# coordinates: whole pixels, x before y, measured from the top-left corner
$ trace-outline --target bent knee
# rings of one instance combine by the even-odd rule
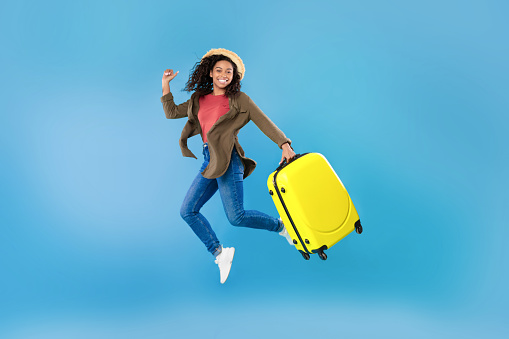
[[[229,221],[231,225],[236,226],[242,226],[242,222],[244,221],[244,210],[243,212],[233,215],[229,215],[227,216]]]
[[[192,211],[193,210],[189,208],[184,204],[181,206],[180,213],[181,218],[185,220],[191,217],[196,214],[196,213]]]

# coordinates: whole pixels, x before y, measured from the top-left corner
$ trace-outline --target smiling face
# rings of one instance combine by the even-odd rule
[[[231,82],[233,78],[234,72],[233,65],[229,61],[223,60],[219,60],[214,66],[210,73],[211,78],[212,76],[214,91],[214,95],[220,95],[225,93],[225,89]]]

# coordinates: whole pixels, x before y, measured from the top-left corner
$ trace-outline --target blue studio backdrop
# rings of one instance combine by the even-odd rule
[[[0,7],[1,80],[0,151],[0,337],[13,339],[50,338],[301,338],[312,336],[336,338],[506,338],[509,296],[507,262],[508,150],[508,3],[504,1],[259,1],[31,1],[4,2]],[[329,260],[323,262],[315,255],[308,262],[278,234],[229,226],[218,194],[203,209],[223,244],[237,248],[229,280],[222,286],[212,257],[179,215],[180,204],[202,161],[181,156],[178,140],[186,119],[166,120],[160,102],[162,72],[169,67],[181,73],[169,84],[178,104],[191,96],[182,90],[193,66],[208,49],[221,47],[236,51],[247,66],[242,88],[291,140],[297,153],[319,152],[326,156],[349,191],[363,222],[364,234],[352,234],[328,251]],[[238,135],[247,155],[259,162],[256,170],[245,182],[245,207],[278,216],[266,187],[266,180],[281,158],[281,150],[250,122]],[[201,155],[201,140],[198,136],[189,141],[190,150]]]

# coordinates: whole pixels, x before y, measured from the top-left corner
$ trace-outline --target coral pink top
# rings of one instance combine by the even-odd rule
[[[215,123],[218,119],[229,111],[229,101],[227,96],[223,95],[214,96],[213,94],[208,94],[199,98],[199,105],[198,118],[201,126],[204,142],[207,142],[207,134],[210,129]]]

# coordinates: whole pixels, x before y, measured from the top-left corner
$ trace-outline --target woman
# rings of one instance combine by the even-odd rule
[[[161,101],[167,119],[188,118],[180,139],[180,145],[183,155],[189,157],[197,157],[187,148],[187,138],[200,134],[204,143],[203,148],[204,161],[185,198],[180,211],[182,217],[189,225],[211,253],[216,257],[215,263],[220,267],[220,283],[225,282],[229,274],[235,250],[234,248],[223,248],[207,220],[200,212],[201,207],[219,190],[223,205],[228,219],[232,225],[266,230],[276,232],[285,237],[291,245],[291,240],[281,220],[255,210],[243,210],[243,180],[252,173],[256,165],[255,161],[246,157],[237,137],[239,130],[251,120],[273,141],[282,149],[282,161],[288,161],[295,156],[289,139],[276,126],[254,103],[246,94],[240,91],[241,83],[245,73],[244,65],[238,54],[221,48],[209,50],[194,67],[185,88],[189,92],[194,92],[189,100],[179,105],[174,103],[169,84],[179,73],[169,69],[165,70],[162,80],[163,95]]]

